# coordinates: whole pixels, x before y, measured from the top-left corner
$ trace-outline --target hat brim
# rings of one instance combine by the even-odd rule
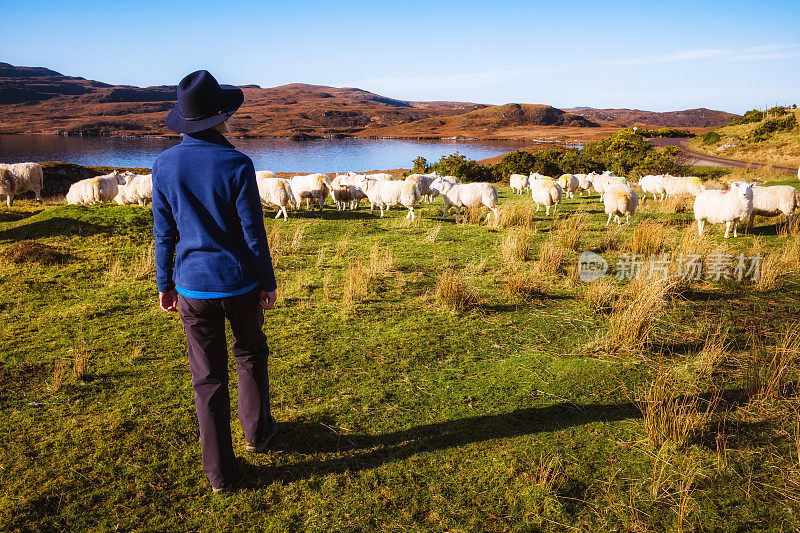
[[[229,118],[237,111],[244,101],[244,96],[243,92],[240,88],[229,85],[220,85],[224,95],[222,108],[218,114],[201,120],[188,120],[181,116],[179,109],[177,105],[170,111],[165,120],[166,126],[177,133],[196,133],[211,128],[220,124]]]

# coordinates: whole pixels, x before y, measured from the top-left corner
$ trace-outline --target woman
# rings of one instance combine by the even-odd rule
[[[166,119],[166,126],[183,135],[182,143],[161,153],[152,166],[156,276],[160,307],[166,311],[178,311],[187,337],[188,354],[201,440],[203,469],[215,493],[232,491],[237,474],[231,435],[225,319],[229,320],[233,336],[232,351],[236,359],[238,379],[238,414],[246,440],[246,450],[257,453],[265,451],[269,440],[277,432],[277,424],[270,412],[266,338],[263,332],[263,310],[272,309],[276,299],[276,283],[267,242],[253,164],[250,158],[234,149],[221,132],[227,132],[227,122],[244,101],[242,90],[231,86],[220,86],[209,72],[203,70],[187,75],[177,88],[178,103]]]

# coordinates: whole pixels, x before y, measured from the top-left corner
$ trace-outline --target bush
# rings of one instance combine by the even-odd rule
[[[424,157],[419,156],[413,160],[413,166],[411,170],[403,172],[403,177],[413,174],[425,174],[430,172],[430,167]]]
[[[717,132],[713,131],[709,131],[702,135],[701,140],[702,140],[701,145],[705,146],[718,143],[721,139],[721,136]]]
[[[502,175],[506,178],[513,174],[529,174],[536,163],[536,156],[532,153],[520,150],[517,150],[504,156],[498,166]]]
[[[495,165],[489,166],[482,165],[476,161],[468,159],[457,152],[448,156],[442,156],[440,160],[429,167],[428,171],[436,171],[443,175],[452,175],[458,177],[465,182],[481,181],[488,182],[496,182],[501,180],[502,176],[500,172]]]
[[[635,134],[648,138],[677,138],[694,137],[694,134],[687,130],[665,127],[657,130],[645,129],[637,129]]]
[[[782,118],[778,118],[768,120],[758,126],[751,131],[749,138],[750,142],[758,142],[763,141],[771,137],[774,133],[793,130],[797,125],[797,120],[795,114],[791,114]]]
[[[751,123],[759,122],[764,119],[765,115],[764,112],[755,109],[745,112],[742,118],[732,120],[729,125],[731,126],[744,124]]]

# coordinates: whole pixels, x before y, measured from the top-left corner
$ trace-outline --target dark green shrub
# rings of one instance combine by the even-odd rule
[[[694,137],[694,134],[687,130],[665,127],[657,130],[647,129],[637,129],[635,133],[646,138],[681,138]]]
[[[531,172],[536,162],[536,156],[529,152],[517,150],[504,156],[501,161],[497,166],[504,178],[508,178],[512,174],[527,174]]]
[[[424,157],[419,156],[413,160],[413,166],[410,170],[403,172],[403,176],[407,176],[411,174],[425,174],[430,172],[430,167]]]
[[[486,166],[482,165],[476,161],[468,159],[457,152],[448,156],[442,156],[440,160],[429,167],[429,171],[436,171],[443,175],[452,175],[458,177],[465,182],[481,181],[492,182],[500,181],[502,175],[496,165]]]
[[[701,140],[702,138],[702,145],[705,146],[718,143],[721,139],[721,136],[717,132],[713,131],[709,131],[702,135]]]
[[[776,106],[774,107],[769,109],[767,113],[768,116],[775,117],[780,117],[788,113],[787,107],[783,106]]]
[[[784,117],[768,120],[758,126],[751,131],[749,138],[750,142],[758,142],[763,141],[771,137],[774,133],[793,130],[797,125],[796,115],[790,114]]]
[[[732,120],[729,125],[739,125],[743,124],[759,122],[764,119],[765,115],[764,112],[754,109],[753,110],[747,111],[741,118]]]

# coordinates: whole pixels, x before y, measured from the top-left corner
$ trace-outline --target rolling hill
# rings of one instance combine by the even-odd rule
[[[702,128],[715,127],[727,124],[733,119],[740,116],[735,114],[703,108],[666,112],[658,112],[630,109],[596,109],[589,107],[577,107],[575,108],[565,109],[565,111],[581,115],[589,119],[602,124],[615,125],[626,127],[635,126],[651,126],[693,128]]]
[[[726,124],[737,115],[704,109],[658,113],[636,110],[579,108],[563,110],[544,105],[514,103],[497,106],[466,102],[434,101],[423,102],[394,99],[360,89],[294,83],[265,89],[257,85],[242,85],[246,100],[233,122],[233,135],[308,138],[323,136],[338,137],[450,138],[517,140],[536,142],[587,142],[609,135],[621,127],[636,125],[685,127],[706,127]],[[173,134],[162,121],[175,104],[176,86],[140,87],[110,84],[62,74],[44,67],[22,67],[0,62],[0,133],[54,133],[80,135],[160,136]]]

